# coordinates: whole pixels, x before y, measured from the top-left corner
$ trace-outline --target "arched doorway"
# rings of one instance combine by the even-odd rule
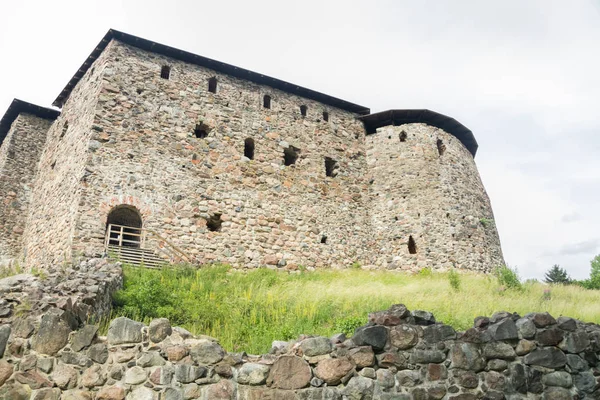
[[[106,227],[106,239],[107,245],[126,247],[141,248],[142,228],[143,223],[141,215],[135,207],[127,205],[121,205],[113,208],[108,215]]]

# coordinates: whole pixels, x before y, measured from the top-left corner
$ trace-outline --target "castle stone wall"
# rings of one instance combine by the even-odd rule
[[[86,165],[89,152],[89,146],[96,106],[101,84],[101,75],[104,63],[104,55],[101,55],[75,88],[70,97],[62,109],[61,116],[53,123],[48,132],[48,140],[40,159],[39,172],[35,180],[34,189],[31,195],[31,203],[37,206],[30,208],[24,235],[24,241],[27,258],[28,265],[40,265],[68,261],[72,259],[72,238],[78,216],[78,207],[82,190],[85,185]]]
[[[30,197],[33,187],[33,182],[37,173],[39,159],[46,141],[47,132],[52,122],[29,114],[20,114],[13,123],[0,148],[0,265],[14,259],[19,258],[22,254],[22,236],[25,229],[28,212],[30,205]]]
[[[31,191],[31,204],[23,234],[23,251],[30,266],[54,263],[103,253],[108,214],[117,206],[127,205],[140,212],[146,232],[155,232],[185,252],[196,263],[224,262],[239,267],[345,267],[357,263],[365,267],[416,270],[427,266],[436,269],[457,268],[486,271],[504,263],[490,203],[471,154],[456,137],[440,129],[419,123],[379,128],[376,133],[365,136],[365,127],[354,113],[112,40],[70,93],[59,118],[51,125]],[[160,247],[160,240],[150,238],[143,246],[155,250]],[[295,164],[284,165],[285,155],[295,151]],[[252,142],[253,157],[245,157],[246,142]],[[209,80],[217,79],[215,94],[209,89]],[[264,96],[270,97],[270,107],[264,107]],[[401,132],[407,133],[406,141],[400,141]],[[444,154],[440,155],[437,144],[439,139]],[[166,66],[168,79],[161,77]],[[411,236],[415,243],[409,251]]]
[[[156,231],[202,263],[216,261],[247,267],[262,265],[287,266],[346,266],[355,261],[369,259],[366,237],[371,227],[365,202],[368,187],[365,178],[364,130],[361,122],[351,113],[283,92],[223,75],[207,69],[154,54],[114,41],[105,54],[108,59],[95,117],[90,147],[94,149],[86,167],[90,173],[83,188],[78,211],[80,218],[75,232],[74,247],[77,251],[92,252],[102,249],[107,216],[114,206],[124,204],[135,206],[142,214],[144,227]],[[291,166],[284,166],[284,150],[292,146],[300,150],[297,162]],[[325,177],[325,156],[335,159],[339,166],[336,177]],[[244,141],[249,138],[254,141],[255,156],[252,161],[244,157]],[[219,214],[223,224],[220,231],[209,231],[206,220]],[[196,138],[193,131],[199,123],[209,133],[206,138]],[[218,79],[217,93],[208,92],[208,80],[213,77]],[[170,79],[161,79],[160,72],[163,65],[170,66]],[[263,95],[271,96],[271,109],[263,108]],[[307,116],[302,117],[300,105],[308,106]],[[323,111],[329,112],[329,122],[323,120]]]
[[[366,137],[367,158],[370,174],[370,200],[374,245],[378,252],[376,264],[390,268],[415,269],[430,267],[435,269],[460,268],[487,272],[503,263],[499,239],[494,223],[490,201],[481,182],[473,157],[458,139],[442,130],[425,124],[417,123],[379,128],[376,133]],[[414,242],[414,255],[409,252],[409,239],[412,235]]]

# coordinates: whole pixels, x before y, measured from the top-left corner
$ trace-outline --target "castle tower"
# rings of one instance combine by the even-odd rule
[[[472,132],[452,118],[427,110],[392,110],[362,117],[368,134],[366,138],[367,160],[370,176],[370,197],[373,233],[378,255],[375,264],[394,269],[398,268],[415,270],[425,267],[436,269],[457,268],[489,272],[493,268],[504,264],[490,201],[483,186],[474,161],[477,145]]]
[[[20,100],[14,99],[0,123],[0,265],[7,263],[21,255],[23,243],[22,238],[30,205],[29,203],[33,182],[38,170],[38,162],[46,141],[49,127],[59,114],[58,111],[41,107]]]
[[[4,127],[12,124],[11,133],[0,150],[0,170],[15,189],[1,191],[23,199],[17,203],[6,197],[0,205],[0,221],[6,234],[0,243],[5,258],[26,255],[27,264],[41,266],[116,250],[139,258],[147,254],[164,257],[165,250],[175,251],[196,263],[220,262],[243,268],[347,267],[355,263],[375,268],[414,269],[425,267],[440,269],[454,267],[487,272],[503,262],[490,204],[472,159],[478,146],[471,132],[453,119],[427,110],[393,110],[371,115],[368,108],[277,79],[110,29],[54,102],[62,111],[49,114],[6,113]],[[26,170],[2,160],[18,144],[38,137],[33,150],[22,156],[29,166]]]

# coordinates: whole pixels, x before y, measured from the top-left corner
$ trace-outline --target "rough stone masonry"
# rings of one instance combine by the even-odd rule
[[[116,31],[110,30],[55,101],[61,113],[16,101],[0,122],[0,227],[0,259],[41,266],[104,253],[107,224],[132,221],[146,232],[154,232],[199,263],[222,262],[247,269],[265,265],[275,268],[344,267],[357,263],[365,267],[409,270],[458,268],[485,272],[504,263],[491,206],[473,160],[478,146],[472,132],[452,118],[427,110],[393,110],[371,114],[368,108],[253,72]],[[165,242],[147,241],[144,245],[158,252]]]
[[[85,323],[91,315],[100,316],[110,304],[110,295],[120,284],[120,267],[103,259],[91,259],[71,267],[51,269],[45,280],[28,275],[0,280],[0,389],[0,399],[21,400],[234,400],[367,400],[371,399],[400,400],[562,400],[599,398],[600,326],[565,317],[555,318],[547,313],[534,313],[522,316],[507,312],[497,312],[491,317],[476,317],[472,328],[462,333],[436,320],[430,312],[408,309],[400,303],[385,311],[371,313],[367,324],[358,328],[350,338],[340,334],[329,337],[303,336],[288,342],[275,341],[269,354],[254,355],[226,352],[214,338],[194,335],[164,319],[153,320],[147,325],[122,317],[111,320],[106,337],[98,335],[98,326]]]

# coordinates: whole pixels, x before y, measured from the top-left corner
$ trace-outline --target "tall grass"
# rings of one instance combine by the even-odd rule
[[[124,269],[124,289],[115,296],[115,308],[112,317],[123,315],[148,323],[152,318],[164,317],[194,333],[216,337],[227,350],[260,353],[268,351],[273,340],[285,340],[295,338],[301,333],[327,335],[343,331],[349,335],[356,326],[366,323],[368,312],[386,309],[392,304],[403,303],[411,310],[421,309],[433,312],[437,319],[461,330],[471,327],[473,319],[480,315],[490,315],[497,311],[504,310],[523,314],[535,311],[547,311],[556,317],[566,315],[592,322],[600,322],[600,291],[587,290],[574,286],[553,286],[551,300],[544,292],[549,286],[539,283],[526,283],[518,291],[508,288],[491,275],[461,274],[459,288],[452,289],[448,274],[432,273],[412,275],[387,271],[343,270],[323,270],[293,274],[263,269],[241,272],[233,271],[223,265],[197,269],[175,269],[153,270],[128,267]]]

